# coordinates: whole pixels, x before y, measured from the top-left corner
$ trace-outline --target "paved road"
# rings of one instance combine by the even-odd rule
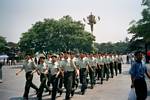
[[[94,89],[88,89],[85,95],[80,95],[79,92],[79,88],[76,92],[76,93],[72,99],[73,100],[127,100],[128,96],[128,92],[130,91],[130,76],[128,75],[128,71],[130,66],[126,64],[124,64],[123,67],[123,72],[121,75],[115,76],[112,80],[112,78],[108,81],[104,81],[104,85],[98,84],[97,83]],[[0,100],[22,100],[22,93],[23,95],[25,81],[24,72],[17,76],[16,77],[15,72],[20,69],[15,67],[17,66],[4,66],[3,69],[3,83],[0,83]],[[39,86],[40,82],[39,81],[39,76],[35,74],[33,82],[37,85]],[[34,100],[36,95],[35,94],[34,90],[31,89],[30,92],[30,100]],[[43,96],[43,100],[50,100],[50,95],[49,97],[48,93],[44,93]],[[148,80],[147,79],[148,89],[149,87],[148,96],[147,100],[150,100],[150,81]],[[65,93],[63,93],[63,94],[60,98],[58,95],[57,100],[63,100],[65,96]]]

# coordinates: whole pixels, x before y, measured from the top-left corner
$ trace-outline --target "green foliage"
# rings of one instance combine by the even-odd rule
[[[150,42],[150,12],[148,0],[143,0],[143,5],[147,7],[148,8],[143,9],[142,14],[142,19],[138,20],[137,22],[133,23],[131,27],[129,27],[128,32],[129,34],[133,34],[133,36],[130,43],[131,44],[130,48],[134,50],[134,47],[136,51],[136,49],[140,49],[139,48],[139,44],[144,44],[142,45],[147,44],[149,44]],[[145,48],[144,47],[144,46],[140,46],[141,47]],[[133,45],[135,46],[132,46]]]
[[[5,51],[7,42],[6,41],[4,37],[0,36],[0,53],[4,53]]]
[[[95,43],[95,47],[97,48],[97,52],[104,53],[111,53],[124,54],[128,52],[127,46],[128,48],[128,43],[126,42],[121,42],[113,43],[109,42],[107,43],[102,43],[98,44],[100,43]]]
[[[37,52],[58,52],[68,50],[76,50],[88,52],[92,50],[92,44],[95,39],[95,37],[91,34],[90,33],[85,31],[84,28],[84,24],[83,24],[79,21],[75,21],[69,16],[65,16],[58,20],[52,19],[44,19],[43,21],[39,21],[34,24],[31,29],[28,30],[28,32],[22,33],[22,36],[20,40],[19,44],[21,51],[28,52],[32,51]]]

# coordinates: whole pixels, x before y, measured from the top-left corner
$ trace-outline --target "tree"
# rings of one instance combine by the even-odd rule
[[[5,51],[7,43],[4,37],[0,36],[0,53],[5,53]]]
[[[122,54],[126,54],[128,51],[128,47],[127,49],[128,45],[128,42],[120,42],[122,41],[115,43],[108,42],[106,43],[95,43],[96,49],[97,47],[97,52],[104,53],[113,53]]]
[[[132,25],[128,30],[129,34],[133,34],[133,36],[131,40],[131,46],[133,42],[134,43],[140,43],[138,42],[140,41],[145,44],[145,52],[147,55],[148,47],[149,42],[150,44],[150,9],[149,0],[143,0],[143,5],[147,7],[143,9],[142,14],[142,19],[141,19],[134,23]],[[134,45],[136,46],[138,44]],[[147,56],[146,54],[146,59],[147,57]],[[136,42],[133,41],[138,41]],[[148,58],[147,61],[148,63]]]
[[[93,48],[92,47],[93,42],[95,39],[95,37],[91,34],[90,33],[85,31],[84,28],[84,24],[83,24],[79,21],[75,21],[69,16],[65,16],[58,20],[52,19],[44,19],[43,21],[39,21],[34,24],[28,31],[29,32],[22,33],[22,36],[20,40],[19,44],[21,51],[25,51],[26,52],[30,51],[39,52],[58,52],[68,50],[74,50],[78,49],[80,51],[90,52]]]

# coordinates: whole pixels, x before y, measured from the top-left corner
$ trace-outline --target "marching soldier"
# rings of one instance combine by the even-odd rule
[[[48,78],[47,85],[49,87],[50,87],[51,79],[51,73],[49,69],[48,68],[47,80]],[[50,64],[52,59],[51,58],[52,55],[50,53],[47,55],[47,60],[46,58],[45,62],[48,66]],[[46,90],[47,93],[49,90]],[[50,92],[49,93],[50,95]]]
[[[33,61],[33,60],[30,55],[26,55],[25,60],[23,64],[23,66],[21,70],[16,73],[17,76],[21,71],[25,70],[26,76],[26,82],[25,86],[24,95],[23,96],[24,100],[28,100],[28,96],[30,88],[31,87],[36,90],[36,93],[38,93],[38,87],[32,83],[33,77],[33,73],[32,73],[34,69],[36,69],[35,65]]]
[[[49,89],[49,92],[51,92],[49,88],[46,84],[47,77],[48,71],[48,66],[45,62],[45,56],[42,54],[40,54],[37,68],[35,71],[37,71],[38,75],[40,75],[40,79],[41,83],[39,89],[38,95],[37,96],[38,100],[42,100],[42,95],[45,87],[48,91]]]
[[[101,80],[101,84],[103,84],[103,80],[104,74],[103,76],[104,72],[104,60],[102,55],[100,53],[99,55],[99,59],[98,63],[99,69],[99,73]]]
[[[117,59],[117,55],[114,55],[114,66],[116,77],[118,73],[118,64]]]
[[[95,81],[95,67],[93,59],[93,57],[94,56],[90,55],[88,57],[88,63],[89,73],[91,86],[91,89],[93,89],[96,82]]]
[[[77,77],[79,73],[77,72],[79,72],[77,68],[75,62],[76,64],[76,60],[75,55],[73,52],[70,52],[70,59],[71,63],[70,63],[73,68],[74,68],[73,81],[72,87],[71,96],[73,96],[76,88],[75,87],[77,83],[76,80],[77,82]]]
[[[61,64],[64,59],[64,54],[62,52],[59,54],[58,63],[61,70],[60,70],[60,74],[58,76],[58,91],[60,94],[61,95],[62,95],[63,89],[62,90],[64,79],[64,74],[62,70],[64,69],[62,69],[61,68],[62,68],[61,65]]]
[[[106,74],[106,81],[108,81],[109,77],[109,66],[108,62],[109,64],[107,54],[105,54],[103,60],[104,58],[104,78]]]
[[[73,59],[69,59],[69,55],[70,57],[69,52],[64,52],[64,59],[61,64],[62,67],[64,72],[64,84],[66,91],[66,93],[65,100],[70,100],[70,95],[72,91],[73,79],[74,74],[74,70],[76,70],[76,67],[73,61]]]
[[[96,70],[95,75],[95,79],[96,77],[98,81],[101,75],[100,69],[101,71],[99,61],[99,55],[97,53],[95,56],[94,54],[95,60],[94,61],[96,65],[95,64],[96,68],[95,72]]]
[[[76,66],[77,66],[79,70],[79,74],[81,86],[81,94],[84,95],[87,88],[87,79],[86,81],[88,69],[88,64],[87,60],[84,59],[84,54],[80,54],[80,58],[76,61]]]
[[[51,58],[52,59],[50,64],[48,66],[50,71],[51,77],[52,89],[52,93],[51,100],[56,100],[56,96],[58,89],[58,77],[60,73],[60,69],[57,61],[57,55],[52,55]]]
[[[113,66],[114,68],[113,63],[113,59],[111,53],[109,56],[109,60],[110,64],[109,62],[110,70],[111,78],[113,78],[114,74],[114,70]]]
[[[118,62],[118,66],[119,74],[123,73],[122,72],[122,64],[123,60],[121,56],[122,55],[119,55],[117,60]]]

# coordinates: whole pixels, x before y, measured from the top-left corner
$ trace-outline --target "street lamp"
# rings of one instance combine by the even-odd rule
[[[91,30],[92,35],[93,33],[94,28],[93,30],[94,27],[94,23],[95,25],[97,21],[100,21],[100,17],[98,15],[97,19],[92,13],[91,11],[91,14],[89,16],[88,15],[86,19],[84,18],[83,17],[83,21],[87,23],[89,26],[90,24]]]

